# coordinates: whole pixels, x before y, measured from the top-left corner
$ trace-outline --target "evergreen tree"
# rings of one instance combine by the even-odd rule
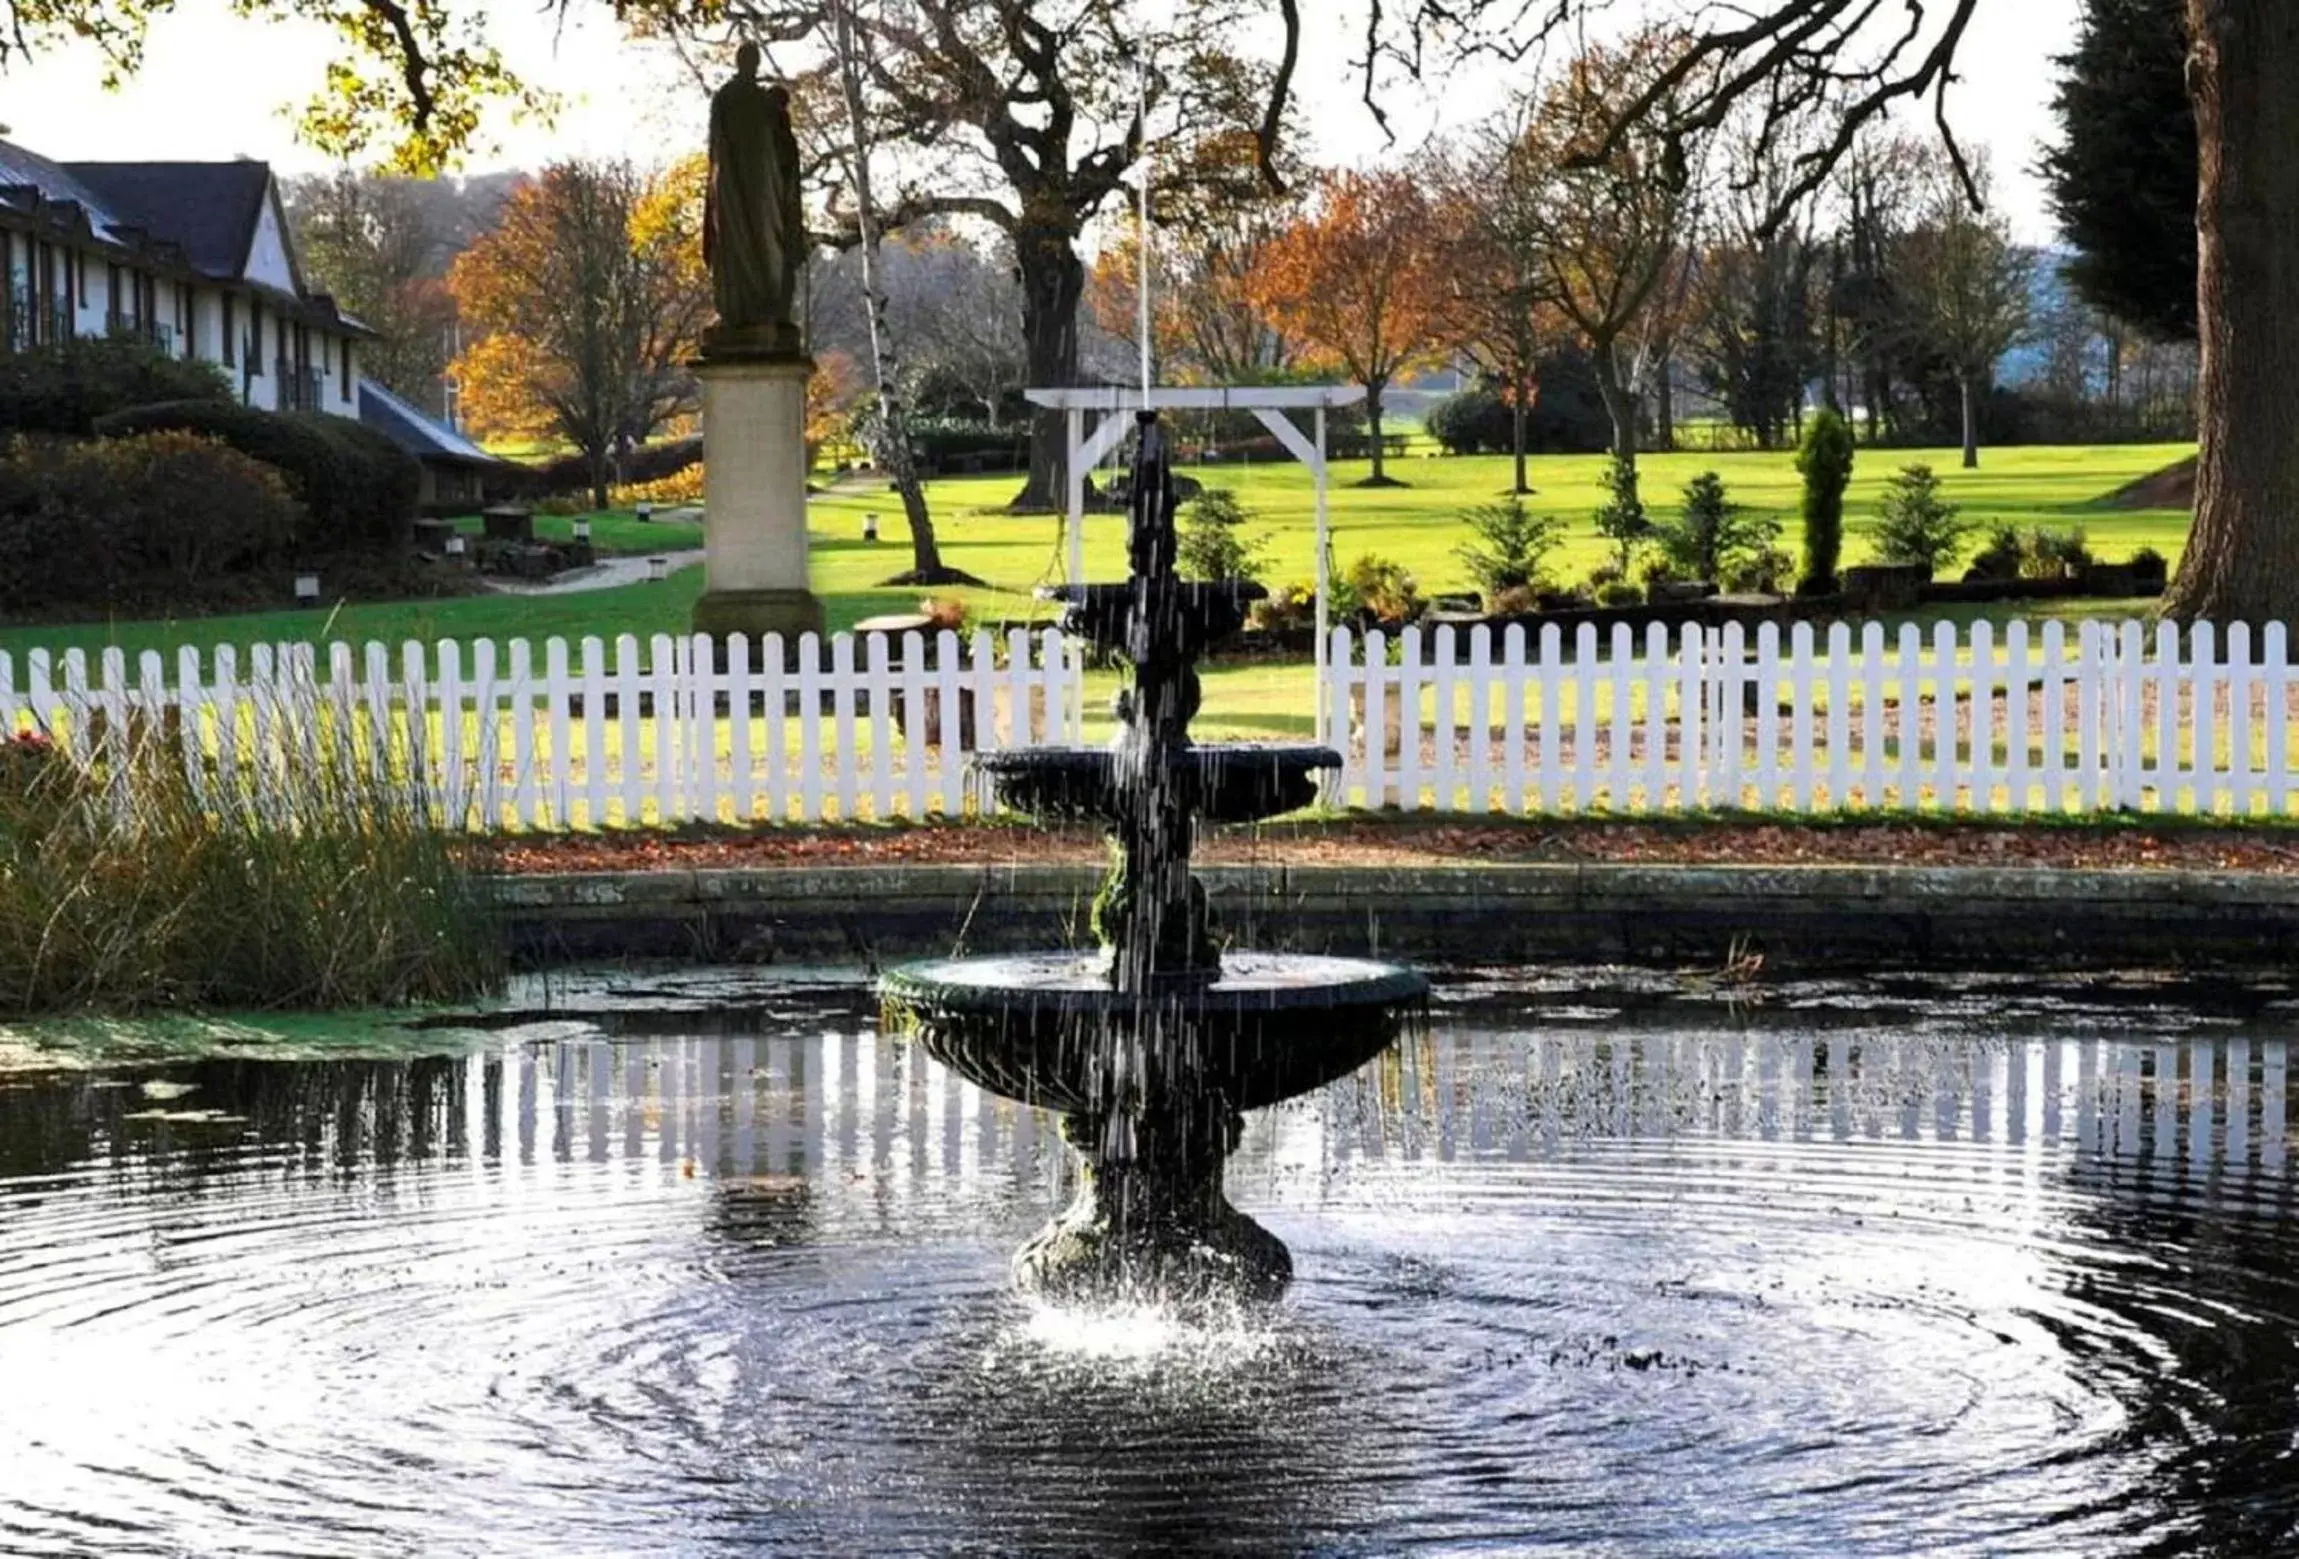
[[[2194,339],[2197,329],[2197,261],[2198,146],[2196,120],[2187,89],[2187,0],[2084,0],[2082,29],[2074,52],[2058,58],[2064,73],[2054,103],[2064,139],[2041,159],[2051,205],[2065,235],[2078,252],[2066,272],[2078,292],[2095,307],[2165,340]]]

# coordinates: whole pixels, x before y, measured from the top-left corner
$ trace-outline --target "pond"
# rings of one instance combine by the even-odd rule
[[[969,1088],[904,1044],[882,1040],[862,976],[693,974],[556,991],[552,1018],[272,1059],[245,1042],[202,1057],[115,1044],[68,1068],[17,1047],[0,1082],[0,1550],[13,1554],[268,1553],[2272,1553],[2299,1543],[2299,1219],[2289,1147],[2291,1016],[2281,992],[2202,993],[2130,983],[2054,993],[2029,982],[1705,989],[1644,977],[1475,971],[1444,976],[1431,1028],[1341,1084],[1254,1117],[1229,1173],[1232,1197],[1293,1247],[1297,1281],[1279,1308],[1206,1322],[1032,1309],[1008,1292],[1008,1255],[1060,1202],[1069,1161],[1046,1118]]]

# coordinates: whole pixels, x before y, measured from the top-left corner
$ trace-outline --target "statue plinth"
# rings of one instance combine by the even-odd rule
[[[701,335],[699,356],[702,362],[747,361],[774,359],[804,362],[811,371],[812,363],[805,351],[801,332],[794,323],[775,322],[734,326],[715,324],[705,328]]]
[[[806,388],[815,366],[802,352],[770,350],[766,339],[789,327],[755,327],[706,339],[694,368],[702,384],[705,485],[706,588],[693,613],[694,630],[714,636],[782,634],[787,643],[824,627],[823,607],[811,591],[807,550]]]

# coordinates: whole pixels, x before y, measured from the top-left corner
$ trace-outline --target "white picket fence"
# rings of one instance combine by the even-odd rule
[[[528,641],[364,646],[256,645],[243,664],[231,649],[181,651],[172,670],[158,653],[103,652],[92,668],[84,653],[0,655],[0,736],[34,730],[94,758],[117,757],[139,729],[180,745],[185,765],[203,785],[222,779],[262,797],[295,795],[295,769],[332,750],[413,775],[440,821],[465,827],[554,829],[725,821],[821,821],[957,815],[975,801],[966,761],[974,752],[1078,738],[1079,662],[1057,633],[1015,631],[1002,647],[985,631],[965,641],[947,630],[938,635],[802,637],[788,649],[771,635],[753,660],[749,640],[655,635],[643,656],[636,638],[545,641],[538,659]]]
[[[1650,815],[1716,808],[1804,813],[1859,808],[1999,814],[2119,810],[2288,815],[2293,807],[2293,678],[2284,626],[2146,630],[2137,622],[1995,626],[1936,623],[1928,635],[1908,624],[1889,637],[1880,625],[1743,629],[1613,630],[1607,642],[1585,624],[1568,640],[1552,625],[1529,637],[1521,627],[1334,635],[1326,729],[1349,734],[1346,767],[1327,800],[1366,809]]]
[[[1346,760],[1324,794],[1328,805],[1376,810],[1653,815],[1708,809],[1948,811],[1977,814],[2130,810],[2286,815],[2294,809],[2294,679],[2285,633],[2130,624],[1981,624],[1885,633],[1879,625],[1629,632],[1469,629],[1333,635],[1324,710]],[[967,761],[976,753],[1083,737],[1078,651],[1044,630],[1009,635],[800,638],[793,646],[693,637],[530,643],[256,646],[243,663],[230,649],[137,657],[0,653],[0,735],[29,729],[101,760],[143,729],[172,743],[195,779],[284,796],[323,749],[411,773],[442,823],[494,830],[949,817],[985,807]]]

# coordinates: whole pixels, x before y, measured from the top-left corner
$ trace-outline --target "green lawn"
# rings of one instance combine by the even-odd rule
[[[0,628],[0,651],[120,646],[129,651],[314,638],[382,641],[638,634],[683,631],[704,576],[693,567],[663,582],[549,597],[484,596],[181,620]],[[1943,474],[1948,496],[1981,524],[2084,526],[2096,554],[2116,559],[2145,544],[2177,561],[2188,521],[2182,511],[2107,511],[2095,506],[2102,496],[2191,452],[2185,446],[2038,447],[1986,452],[1979,472],[1961,472],[1955,451],[1862,451],[1851,492],[1846,561],[1859,562],[1883,480],[1901,464],[1923,458]],[[1504,493],[1511,465],[1504,457],[1406,459],[1391,466],[1407,487],[1375,490],[1355,487],[1365,464],[1336,464],[1331,505],[1334,553],[1340,565],[1368,550],[1394,558],[1415,572],[1425,593],[1466,588],[1469,581],[1452,552],[1463,538],[1461,511]],[[1063,576],[1058,519],[1004,513],[1015,477],[950,478],[929,485],[946,562],[987,580],[993,588],[956,592],[988,618],[1041,613],[1029,592]],[[889,493],[848,493],[820,497],[812,509],[814,584],[836,629],[868,615],[914,608],[922,592],[880,583],[909,564],[899,505]],[[1788,453],[1679,453],[1644,457],[1647,501],[1658,512],[1673,506],[1681,485],[1703,469],[1719,470],[1737,501],[1783,517],[1783,545],[1796,551],[1798,480]],[[1263,517],[1278,583],[1312,576],[1312,489],[1306,470],[1292,464],[1191,470],[1208,482],[1231,486]],[[1568,517],[1570,533],[1551,570],[1581,576],[1606,555],[1589,517],[1600,502],[1601,457],[1540,457],[1532,462],[1533,505]],[[1224,698],[1250,729],[1290,732],[1307,728],[1303,671],[1258,667],[1221,674],[1207,693],[1208,731],[1222,729]],[[625,513],[598,517],[593,540],[613,550],[671,550],[700,540],[690,526],[640,525]],[[1089,515],[1086,528],[1088,573],[1110,578],[1123,573],[1123,516]],[[864,512],[880,514],[882,542],[860,540]],[[538,531],[548,537],[571,522],[539,517]],[[2048,611],[2068,615],[2068,603],[2048,603]],[[2044,615],[2007,608],[1989,615]]]
[[[704,545],[700,523],[652,520],[640,523],[632,509],[610,509],[586,515],[592,525],[591,543],[598,554],[609,556],[632,556],[697,549]],[[572,542],[575,517],[538,514],[533,518],[534,534],[540,542]],[[472,536],[483,532],[483,521],[478,515],[456,518],[456,528]]]

